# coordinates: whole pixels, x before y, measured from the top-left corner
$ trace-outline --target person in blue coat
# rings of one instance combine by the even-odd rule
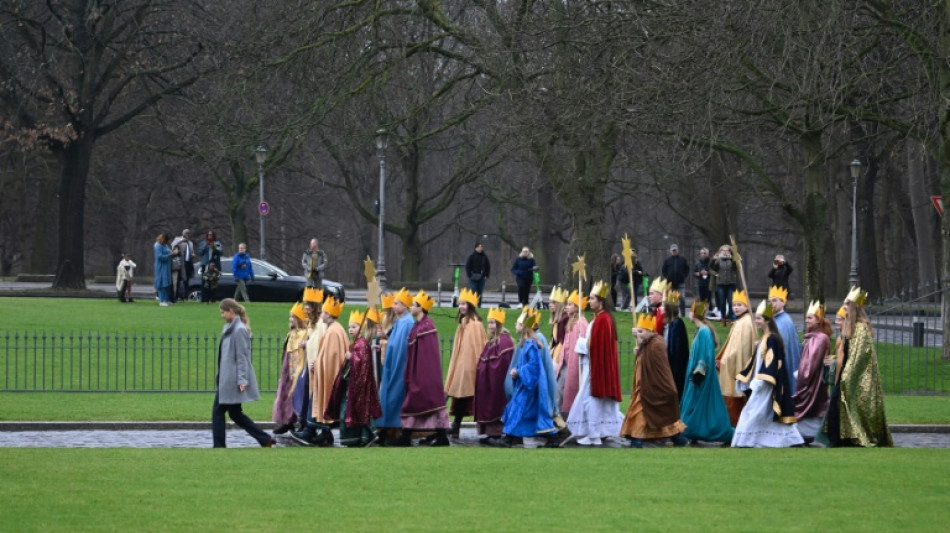
[[[802,348],[798,332],[792,318],[784,309],[788,295],[788,290],[780,287],[773,286],[769,288],[768,299],[774,311],[774,321],[782,338],[785,352],[785,370],[788,377],[789,389],[795,392],[797,385],[797,377]]]
[[[687,439],[714,442],[731,443],[734,432],[726,406],[722,396],[716,369],[716,354],[717,340],[714,331],[705,317],[707,302],[698,300],[693,303],[690,318],[697,328],[697,332],[693,342],[687,367],[687,377],[681,404],[681,419],[687,427],[683,434]]]
[[[233,256],[232,263],[232,268],[233,274],[236,284],[234,299],[237,300],[240,295],[246,303],[250,301],[248,295],[246,285],[249,281],[253,282],[255,277],[252,262],[245,243],[240,243],[238,249],[238,253]]]
[[[405,397],[405,387],[404,376],[407,358],[409,333],[415,323],[409,309],[412,303],[412,295],[404,288],[396,294],[392,309],[396,317],[388,337],[381,377],[379,383],[379,397],[383,416],[375,420],[379,432],[377,438],[380,445],[386,445],[389,437],[399,434],[402,427],[401,415],[402,407]]]
[[[510,370],[513,386],[512,396],[505,409],[503,418],[505,438],[494,442],[502,446],[510,446],[512,437],[541,437],[556,440],[557,429],[551,415],[549,387],[544,365],[545,351],[533,328],[538,322],[540,315],[532,309],[525,309],[524,320],[519,320],[517,328],[521,339],[517,348],[517,365]]]
[[[169,245],[169,237],[165,232],[161,232],[157,237],[153,246],[154,254],[154,287],[156,291],[160,302],[160,306],[169,306],[171,299],[171,287],[172,283],[171,268],[171,257],[173,253]]]

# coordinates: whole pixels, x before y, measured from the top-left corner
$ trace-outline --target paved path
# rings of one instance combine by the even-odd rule
[[[0,431],[0,448],[210,448],[212,444],[210,429],[172,429],[150,430],[143,429],[113,430],[98,429],[88,430],[55,430]],[[911,426],[894,426],[893,436],[897,447],[906,448],[950,448],[950,427],[944,426],[915,427]],[[229,447],[240,448],[257,447],[258,443],[240,429],[228,429],[227,442]],[[479,446],[474,427],[463,427],[459,439],[453,439],[453,445],[469,447]],[[288,435],[278,436],[278,447],[300,447],[300,443]],[[699,443],[699,447],[718,447],[718,444]],[[606,447],[620,447],[614,443]],[[575,443],[567,447],[576,447]]]

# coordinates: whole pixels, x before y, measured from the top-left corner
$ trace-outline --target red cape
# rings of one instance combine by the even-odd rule
[[[601,398],[612,398],[619,402],[622,401],[618,364],[618,341],[613,319],[609,313],[601,311],[595,316],[588,345],[590,362],[591,396]]]

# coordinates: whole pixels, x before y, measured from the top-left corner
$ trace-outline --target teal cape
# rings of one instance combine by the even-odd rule
[[[711,442],[731,442],[734,431],[730,424],[730,418],[721,391],[715,365],[716,348],[711,330],[704,325],[697,331],[690,353],[681,408],[681,418],[687,427],[683,434],[686,438]],[[692,377],[697,368],[705,366],[705,376],[698,385],[694,383]]]

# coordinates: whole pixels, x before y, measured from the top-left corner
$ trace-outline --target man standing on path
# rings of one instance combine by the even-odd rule
[[[322,289],[322,280],[328,261],[327,254],[318,248],[318,238],[312,238],[310,242],[309,248],[303,252],[301,264],[307,281],[306,287]]]
[[[674,290],[679,292],[681,296],[680,301],[680,316],[686,316],[685,282],[689,276],[690,268],[687,260],[679,255],[679,249],[677,244],[670,245],[670,255],[664,262],[662,266],[662,275],[670,284],[669,290]]]
[[[490,261],[484,253],[484,248],[481,242],[476,242],[473,253],[469,257],[465,265],[466,275],[469,280],[470,289],[477,294],[481,303],[486,280],[490,277]]]

